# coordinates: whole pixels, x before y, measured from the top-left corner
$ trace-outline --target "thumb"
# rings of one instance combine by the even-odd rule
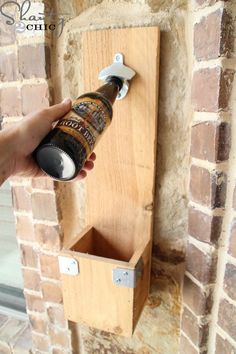
[[[63,117],[66,113],[68,113],[71,108],[71,101],[69,98],[65,98],[61,103],[54,105],[48,108],[47,109],[47,115],[44,117],[51,123],[52,123]]]
[[[32,114],[28,116],[28,118],[24,120],[20,127],[22,132],[23,130],[22,136],[31,137],[33,131],[33,136],[34,138],[32,143],[31,141],[31,145],[28,143],[31,147],[33,144],[35,148],[45,136],[49,133],[52,128],[52,124],[56,121],[63,117],[67,113],[71,110],[71,99],[66,99],[60,103],[45,109]]]

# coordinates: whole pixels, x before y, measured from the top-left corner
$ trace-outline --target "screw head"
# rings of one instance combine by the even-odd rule
[[[123,65],[123,54],[119,53],[116,53],[114,57],[114,62],[118,63],[122,63]]]

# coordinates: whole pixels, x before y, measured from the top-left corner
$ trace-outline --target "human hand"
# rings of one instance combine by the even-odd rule
[[[46,175],[38,166],[32,156],[33,152],[45,136],[49,133],[52,128],[53,123],[61,118],[71,110],[71,100],[67,99],[60,103],[37,112],[30,114],[22,121],[13,128],[9,128],[8,132],[11,136],[11,143],[14,143],[15,148],[10,161],[9,162],[10,175],[17,175],[27,177],[41,177]],[[88,171],[94,167],[94,162],[97,156],[93,152],[90,157],[86,162],[84,167],[76,178],[76,181],[86,177]]]

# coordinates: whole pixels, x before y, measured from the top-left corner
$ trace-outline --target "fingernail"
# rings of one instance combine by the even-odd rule
[[[70,98],[67,98],[63,99],[62,103],[64,104],[68,104],[71,103],[71,99]]]

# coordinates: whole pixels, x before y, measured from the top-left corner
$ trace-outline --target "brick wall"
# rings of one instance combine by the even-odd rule
[[[234,76],[236,65],[234,50],[234,31],[233,24],[236,12],[233,1],[211,1],[195,0],[194,5],[194,21],[193,26],[194,46],[194,68],[192,82],[192,103],[194,110],[191,139],[191,155],[189,217],[188,221],[189,237],[186,255],[186,269],[183,293],[183,306],[181,330],[181,353],[195,354],[200,353],[236,353],[236,307],[235,286],[236,268],[235,249],[236,245],[234,237],[235,227],[234,206],[234,182],[236,178],[235,160],[235,124],[233,120],[233,106]]]
[[[58,222],[56,206],[55,187],[53,182],[47,178],[28,179],[12,178],[11,183],[12,187],[17,236],[21,254],[24,283],[24,291],[29,319],[32,331],[33,349],[34,353],[51,353],[56,354],[71,353],[71,337],[68,322],[64,319],[61,288],[58,267],[57,256],[60,249],[62,236]],[[26,114],[35,110],[47,107],[52,101],[52,90],[50,86],[51,71],[50,66],[50,44],[41,31],[36,37],[28,33],[16,33],[13,26],[7,26],[1,22],[0,31],[0,100],[1,114],[4,126],[23,119]],[[43,2],[34,2],[34,10],[43,11]],[[14,12],[14,7],[7,7]]]
[[[236,353],[235,330],[236,314],[235,283],[236,251],[236,169],[234,161],[236,157],[236,147],[232,136],[236,136],[236,128],[233,120],[232,93],[235,89],[234,73],[235,63],[235,54],[233,50],[233,33],[232,20],[233,1],[201,0],[193,0],[194,12],[194,69],[192,81],[192,102],[194,110],[191,145],[192,164],[190,174],[189,239],[186,255],[186,271],[183,292],[183,302],[180,354],[215,353]],[[12,186],[18,238],[21,252],[24,281],[24,290],[32,332],[35,353],[71,353],[71,334],[68,328],[68,323],[64,320],[62,298],[57,261],[58,252],[62,246],[63,237],[59,223],[56,205],[55,185],[50,179],[15,179],[11,181]],[[50,42],[41,34],[32,37],[25,34],[17,34],[9,28],[0,24],[0,53],[0,73],[1,79],[0,88],[1,114],[4,118],[4,124],[10,124],[21,119],[32,110],[43,108],[52,103],[53,91],[51,85],[50,52]]]

